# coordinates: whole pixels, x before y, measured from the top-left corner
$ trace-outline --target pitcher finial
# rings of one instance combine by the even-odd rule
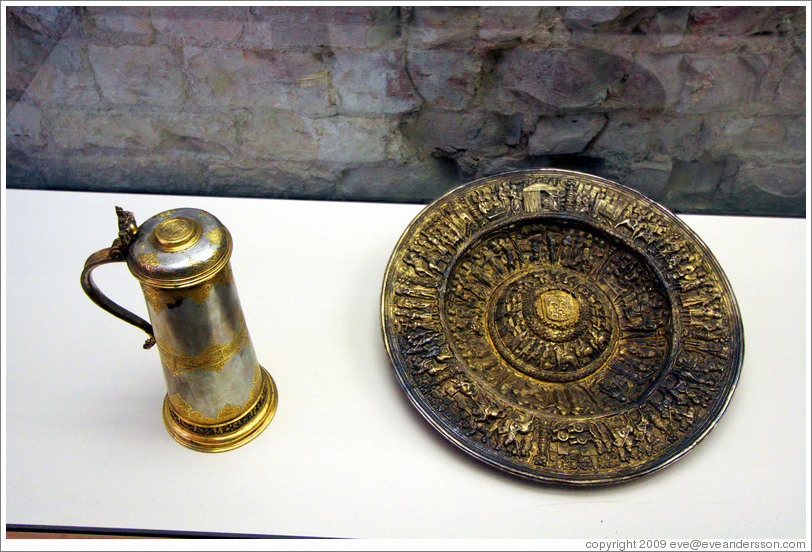
[[[118,219],[118,223],[119,229],[118,236],[113,242],[111,246],[111,256],[116,260],[121,260],[126,257],[130,245],[137,235],[138,227],[132,212],[123,210],[123,208],[116,206],[115,208]]]

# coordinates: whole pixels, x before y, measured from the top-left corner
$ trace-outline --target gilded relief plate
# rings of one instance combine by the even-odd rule
[[[598,485],[625,481],[654,471],[678,459],[707,434],[724,412],[738,379],[743,356],[743,330],[736,300],[721,267],[703,242],[668,210],[630,189],[604,179],[570,171],[538,169],[477,180],[449,192],[422,211],[404,232],[389,261],[382,291],[382,326],[386,348],[398,378],[412,403],[431,424],[462,450],[499,469],[537,481],[571,485]]]

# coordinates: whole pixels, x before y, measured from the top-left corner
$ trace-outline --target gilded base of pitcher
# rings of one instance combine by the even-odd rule
[[[163,412],[164,424],[172,437],[181,444],[194,450],[205,452],[221,452],[233,449],[245,444],[261,433],[274,416],[278,401],[277,389],[271,375],[261,366],[262,380],[261,389],[256,402],[241,416],[233,420],[219,424],[196,424],[182,418],[174,410],[168,396],[164,399]]]

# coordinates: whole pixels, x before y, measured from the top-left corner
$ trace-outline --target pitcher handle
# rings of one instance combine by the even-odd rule
[[[89,256],[84,265],[80,280],[82,288],[87,295],[96,305],[118,318],[141,329],[148,334],[149,338],[145,341],[143,348],[148,349],[155,344],[154,332],[151,324],[140,317],[118,305],[101,292],[94,282],[91,273],[97,267],[105,264],[125,261],[127,249],[138,229],[130,212],[124,211],[119,207],[115,207],[119,218],[119,224],[120,228],[119,237],[113,242],[113,246],[98,251]]]

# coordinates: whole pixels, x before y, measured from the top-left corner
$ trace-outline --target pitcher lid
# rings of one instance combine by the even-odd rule
[[[162,212],[145,221],[138,229],[136,239],[130,246],[127,258],[127,264],[132,274],[141,282],[151,286],[163,288],[177,288],[190,287],[208,280],[228,263],[232,249],[232,239],[226,227],[214,216],[203,210],[188,208],[179,208]]]

